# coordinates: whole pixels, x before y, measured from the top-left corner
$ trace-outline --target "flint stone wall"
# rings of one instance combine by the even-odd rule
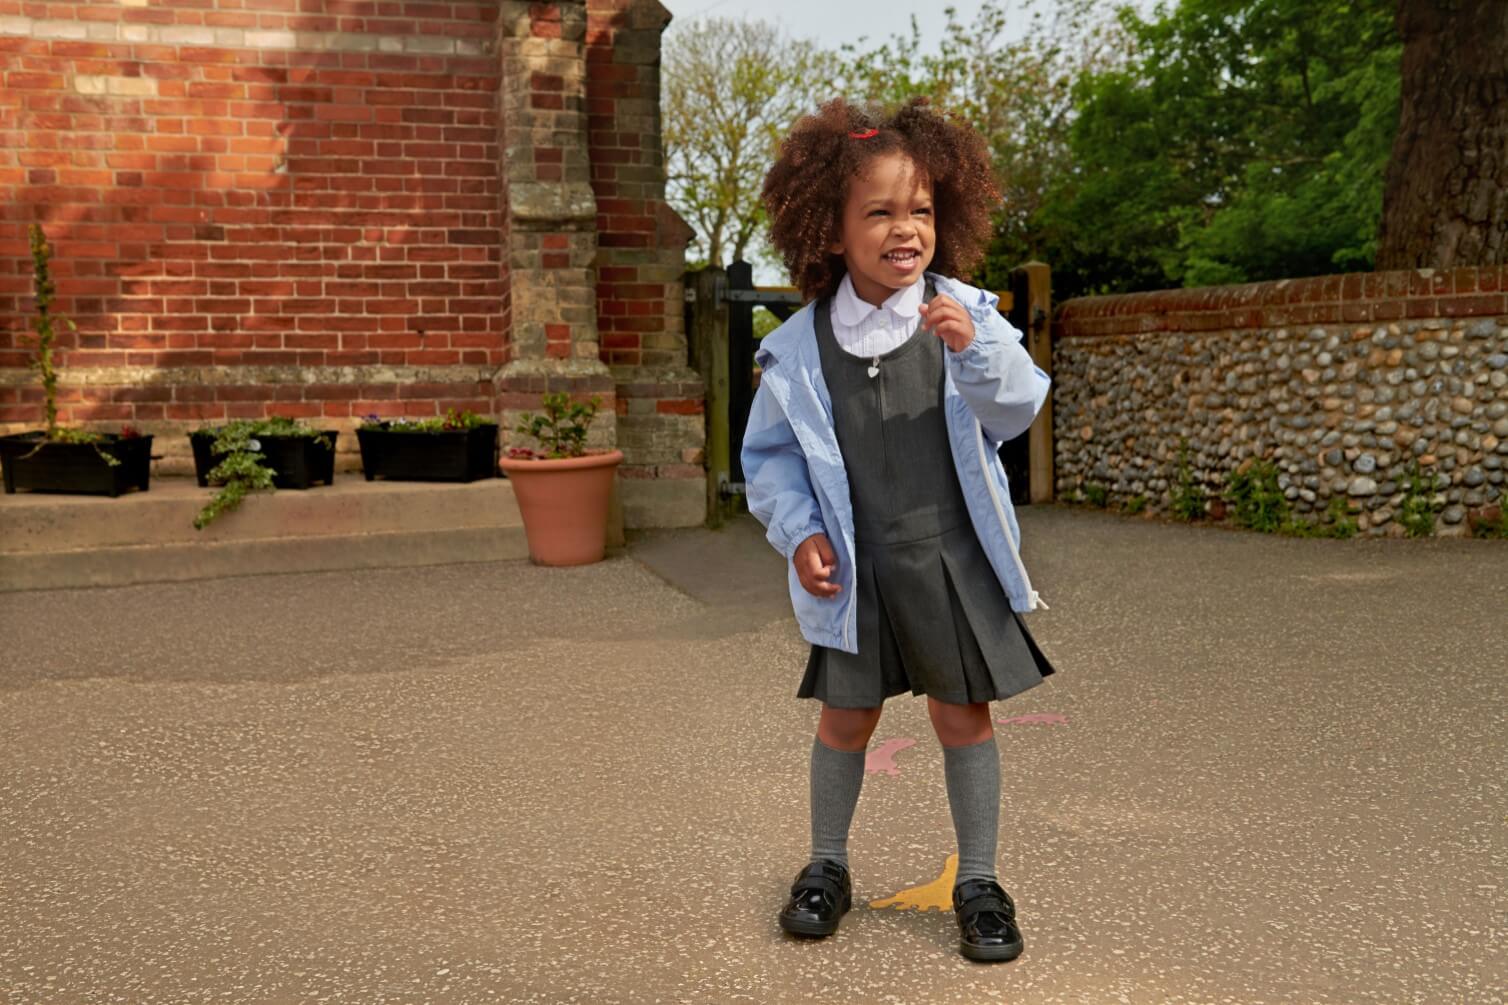
[[[1280,472],[1280,485],[1298,517],[1324,513],[1334,496],[1347,498],[1362,530],[1375,535],[1403,533],[1396,519],[1414,463],[1436,490],[1438,534],[1465,534],[1468,513],[1501,507],[1508,453],[1508,268],[1413,270],[1071,300],[1059,308],[1054,351],[1057,497],[1072,499],[1090,486],[1102,486],[1113,505],[1144,497],[1151,512],[1167,511],[1181,442],[1187,440],[1192,471],[1211,497],[1220,496],[1229,475],[1250,458],[1269,458]]]

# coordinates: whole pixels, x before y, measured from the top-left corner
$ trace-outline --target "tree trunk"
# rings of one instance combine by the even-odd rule
[[[1397,22],[1403,43],[1400,120],[1385,179],[1376,269],[1445,268],[1508,263],[1508,4],[1501,0],[1398,0]]]

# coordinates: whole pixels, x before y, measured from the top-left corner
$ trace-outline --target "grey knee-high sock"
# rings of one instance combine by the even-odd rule
[[[1000,767],[997,743],[993,735],[987,740],[963,747],[944,747],[946,785],[959,851],[957,884],[969,879],[997,880],[996,870],[1000,793]]]
[[[865,751],[842,751],[829,747],[819,739],[814,739],[810,768],[810,800],[811,810],[812,860],[829,859],[848,866],[846,848],[849,830],[863,781],[865,760]]]

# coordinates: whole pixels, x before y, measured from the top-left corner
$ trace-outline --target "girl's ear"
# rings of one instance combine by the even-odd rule
[[[829,245],[829,253],[840,257],[844,255],[844,244],[839,240]]]

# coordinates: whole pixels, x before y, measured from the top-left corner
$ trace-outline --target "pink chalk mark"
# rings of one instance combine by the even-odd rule
[[[1026,725],[1033,724],[1064,725],[1068,724],[1067,716],[1057,713],[1044,713],[1034,713],[997,719],[997,723],[1003,725]]]
[[[885,741],[875,748],[867,752],[865,763],[865,773],[876,773],[883,772],[891,776],[898,776],[899,768],[895,761],[896,754],[915,745],[917,740],[909,738],[894,738]]]

